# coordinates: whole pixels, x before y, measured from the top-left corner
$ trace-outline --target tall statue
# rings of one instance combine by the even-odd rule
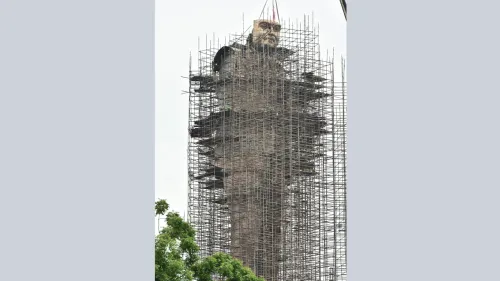
[[[231,254],[249,266],[259,275],[270,281],[277,280],[278,270],[277,264],[279,259],[281,240],[281,204],[280,175],[276,173],[274,154],[279,146],[279,119],[272,115],[279,114],[282,105],[279,101],[281,92],[276,87],[276,82],[284,79],[284,70],[280,63],[282,58],[277,49],[281,27],[279,23],[265,20],[255,20],[252,32],[245,46],[235,44],[221,49],[214,59],[214,71],[219,73],[218,79],[222,82],[215,89],[223,108],[229,111],[232,118],[227,118],[215,134],[226,140],[215,147],[215,165],[222,168],[229,173],[224,182],[229,209],[231,225]]]
[[[320,135],[327,122],[308,111],[308,101],[321,97],[316,91],[318,87],[312,73],[306,73],[301,77],[291,77],[285,66],[286,61],[293,53],[290,49],[279,47],[281,26],[279,22],[268,20],[254,20],[252,33],[248,37],[245,45],[236,43],[221,48],[214,57],[212,64],[213,75],[211,79],[205,78],[205,85],[215,92],[218,110],[205,119],[197,121],[196,127],[191,130],[191,137],[203,137],[202,144],[206,145],[214,170],[206,175],[215,175],[215,180],[209,181],[210,188],[224,188],[224,197],[216,200],[218,204],[227,206],[230,220],[230,253],[268,281],[276,281],[280,279],[280,264],[288,258],[283,249],[283,228],[291,214],[286,212],[286,199],[284,195],[294,192],[290,186],[299,177],[314,175],[314,148],[316,144],[316,136]]]

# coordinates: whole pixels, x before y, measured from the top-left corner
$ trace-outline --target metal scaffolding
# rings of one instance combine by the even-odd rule
[[[279,48],[253,48],[248,44],[246,32],[233,36],[225,46],[207,40],[206,47],[198,51],[197,69],[192,69],[190,60],[189,117],[189,220],[197,230],[197,240],[202,257],[218,252],[230,253],[268,281],[321,280],[346,280],[346,86],[343,63],[340,68],[342,81],[334,81],[334,59],[321,60],[317,32],[307,18],[302,22],[281,27]]]

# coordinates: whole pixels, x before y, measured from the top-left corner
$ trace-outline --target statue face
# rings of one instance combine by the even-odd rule
[[[279,40],[281,25],[277,22],[272,21],[268,20],[255,20],[252,33],[252,40],[254,44],[271,46],[272,47],[277,47]]]

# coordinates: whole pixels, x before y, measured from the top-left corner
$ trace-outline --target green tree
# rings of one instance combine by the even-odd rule
[[[155,215],[161,217],[166,215],[166,226],[161,229],[155,240],[155,281],[213,281],[212,276],[218,276],[227,281],[264,281],[264,279],[258,277],[252,272],[250,268],[246,267],[238,260],[233,258],[229,255],[222,253],[217,253],[209,257],[202,259],[198,257],[199,248],[195,241],[195,232],[191,225],[183,220],[177,212],[169,212],[169,204],[164,200],[158,200],[155,204]]]

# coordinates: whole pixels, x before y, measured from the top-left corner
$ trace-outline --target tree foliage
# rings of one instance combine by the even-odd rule
[[[258,277],[252,272],[250,268],[246,267],[238,260],[233,258],[229,255],[222,253],[217,253],[209,257],[202,259],[198,257],[199,248],[195,241],[195,232],[191,225],[183,220],[177,212],[169,212],[169,204],[164,200],[158,200],[155,204],[155,212],[156,216],[166,216],[166,226],[161,229],[155,240],[155,281],[212,281],[214,276],[218,276],[227,281],[264,281],[264,279]]]
[[[193,228],[187,223],[175,212],[168,212],[169,206],[165,200],[160,200],[155,203],[156,216],[162,216],[166,215],[166,225],[156,237],[155,244],[155,281],[189,281],[193,279],[193,274],[191,267],[198,259],[197,253],[198,247],[194,241],[195,233]]]
[[[232,281],[264,281],[263,278],[256,277],[250,268],[246,267],[238,260],[233,258],[229,255],[224,253],[217,253],[213,255],[202,260],[194,266],[194,275],[197,281],[212,281],[212,275],[216,274],[221,277],[223,277],[223,280]]]

